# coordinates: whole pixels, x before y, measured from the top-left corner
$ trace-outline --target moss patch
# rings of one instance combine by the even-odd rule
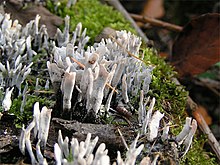
[[[22,101],[22,96],[17,97],[19,98],[14,99],[11,107],[9,111],[9,113],[11,113],[15,115],[16,117],[15,121],[15,125],[17,128],[21,128],[23,123],[24,124],[26,125],[32,118],[33,112],[33,107],[34,103],[39,102],[40,106],[40,110],[43,106],[49,107],[48,108],[53,106],[55,102],[52,100],[48,100],[48,98],[47,97],[37,96],[33,95],[27,95],[26,104],[25,104],[23,113],[20,112],[20,109]]]
[[[217,165],[216,158],[215,160],[214,155],[208,152],[206,152],[202,149],[205,143],[207,138],[202,135],[198,136],[198,134],[196,138],[195,136],[193,142],[192,146],[186,156],[182,159],[180,163],[184,165],[186,164],[191,165],[199,164],[200,165]]]
[[[87,35],[92,38],[90,38],[90,42],[93,43],[96,36],[106,27],[110,27],[117,30],[125,30],[133,32],[131,33],[136,33],[135,31],[127,20],[125,20],[121,13],[113,9],[114,8],[103,4],[97,0],[80,0],[73,6],[69,8],[66,7],[66,0],[61,0],[57,8],[55,6],[52,2],[51,0],[48,1],[47,2],[47,7],[54,13],[64,18],[67,15],[71,16],[70,17],[70,31],[74,31],[77,24],[81,21],[83,28],[87,28]]]
[[[171,117],[173,124],[177,125],[177,127],[172,127],[171,131],[175,136],[181,131],[185,123],[185,119],[187,115],[185,111],[188,93],[183,86],[176,85],[172,80],[177,73],[173,69],[173,67],[167,64],[164,59],[157,56],[157,52],[153,49],[149,48],[143,48],[144,58],[147,64],[153,64],[155,67],[152,74],[152,81],[150,85],[150,90],[148,94],[151,96],[156,98],[155,110],[159,110],[167,114]],[[193,140],[192,146],[186,156],[181,160],[180,164],[187,164],[192,165],[196,164],[207,165],[211,165],[218,164],[212,154],[203,150],[204,143],[207,141],[207,137],[197,134]]]

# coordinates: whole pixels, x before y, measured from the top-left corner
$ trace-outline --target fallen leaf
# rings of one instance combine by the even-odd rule
[[[207,124],[207,125],[211,125],[212,123],[212,119],[210,115],[208,113],[205,107],[204,107],[200,105],[199,104],[197,108],[193,113],[193,115],[196,116],[197,114],[201,114],[199,115],[203,116],[204,119]]]
[[[28,6],[27,7],[23,9],[23,6],[21,2],[16,0],[10,0],[6,2],[6,6],[5,11],[7,13],[11,13],[11,17],[13,20],[17,19],[22,25],[26,25],[30,20],[34,20],[37,14],[39,14],[41,17],[40,21],[40,25],[44,24],[47,28],[47,31],[50,37],[54,37],[55,34],[58,27],[59,26],[63,23],[63,19],[53,14],[43,6],[41,5],[35,5],[34,3],[28,4]]]
[[[159,55],[160,57],[165,58],[165,59],[169,56],[167,52],[160,52]]]
[[[143,15],[145,15],[149,17],[155,18],[159,18],[163,17],[165,13],[163,4],[163,0],[149,0],[145,3],[144,8],[142,14]]]
[[[199,74],[205,71],[212,65],[220,61],[220,34],[219,36],[220,28],[220,14],[214,13],[210,14],[206,14],[192,20],[185,26],[183,30],[179,35],[174,43],[172,53],[171,62],[175,67],[181,77],[186,76],[190,76],[194,75]]]

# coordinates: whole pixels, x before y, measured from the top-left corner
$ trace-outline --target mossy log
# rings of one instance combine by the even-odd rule
[[[51,122],[50,127],[48,138],[47,146],[44,152],[45,156],[49,159],[53,159],[54,155],[52,154],[54,149],[54,145],[57,141],[58,134],[58,130],[61,130],[63,136],[66,137],[66,136],[70,139],[77,138],[79,142],[85,140],[88,133],[92,133],[92,138],[99,137],[98,145],[102,143],[105,143],[109,151],[109,156],[112,158],[116,158],[117,154],[117,150],[122,152],[125,151],[125,146],[117,130],[119,128],[128,143],[129,139],[130,140],[135,138],[136,134],[132,128],[128,127],[120,127],[120,128],[110,124],[102,125],[104,124],[96,124],[82,123],[77,121],[73,121],[57,118],[53,118]],[[18,145],[18,140],[20,135],[20,131],[14,127],[13,122],[7,118],[5,118],[6,114],[0,121],[1,126],[2,130],[0,136],[0,153],[2,157],[7,158],[7,155],[16,155],[22,158],[22,155],[19,150]],[[33,147],[35,143],[34,137],[31,136]],[[9,132],[2,132],[7,131]]]

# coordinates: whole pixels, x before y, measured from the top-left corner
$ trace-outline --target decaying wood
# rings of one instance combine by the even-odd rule
[[[16,141],[18,144],[18,140],[16,136],[10,135],[0,135],[0,154],[6,153],[13,149],[13,147],[17,146],[16,145]]]
[[[1,156],[2,154],[6,154],[12,150],[16,147],[18,147],[18,136],[20,132],[20,130],[16,129],[16,128],[13,122],[15,122],[12,120],[16,119],[11,115],[3,114],[3,115],[0,121],[0,163],[1,161]]]
[[[72,138],[77,138],[79,142],[85,140],[88,133],[92,133],[92,139],[94,139],[98,135],[99,139],[97,146],[102,143],[105,143],[109,151],[109,153],[110,157],[115,158],[117,154],[117,151],[123,151],[126,149],[122,141],[122,139],[118,132],[118,128],[117,127],[112,125],[94,124],[82,123],[75,121],[71,121],[58,118],[53,118],[51,122],[50,127],[47,144],[46,151],[47,152],[53,152],[54,148],[54,145],[57,141],[58,134],[58,130],[61,130],[63,137],[68,136],[70,140]],[[8,129],[11,130],[10,133],[3,134],[2,132],[0,135],[0,155],[4,153],[9,153],[14,149],[18,148],[18,141],[20,134],[17,130],[18,129],[13,129],[13,121],[11,124],[7,122],[8,124]],[[129,127],[120,127],[120,129],[125,139],[125,140],[128,144],[136,137],[136,133]],[[35,144],[34,140],[35,142],[33,135],[31,138],[33,142],[33,144]],[[46,155],[51,159],[53,158],[53,153],[52,156],[50,156]],[[6,126],[4,125],[6,124],[1,122],[2,126]]]
[[[151,25],[161,27],[172,31],[181,32],[183,28],[183,27],[176,25],[166,22],[153,18],[147,17],[149,16],[145,16],[134,14],[130,14],[130,15],[135,21],[139,21],[145,23],[150,23]]]
[[[147,44],[151,44],[150,41],[143,32],[138,26],[128,13],[121,4],[118,0],[105,0],[106,2],[107,3],[112,6],[123,14],[123,15],[131,24],[137,32],[142,38],[145,43]]]
[[[98,135],[99,139],[98,143],[105,143],[109,151],[109,152],[113,152],[116,153],[118,149],[119,150],[123,150],[126,148],[124,147],[122,139],[119,134],[116,126],[110,125],[96,124],[82,123],[75,121],[71,121],[58,118],[53,118],[52,121],[54,127],[56,131],[54,132],[57,132],[57,130],[61,130],[63,136],[69,136],[69,138],[73,137],[78,139],[79,142],[85,140],[88,133],[92,133],[92,138],[94,138]],[[134,131],[127,127],[121,127],[120,129],[125,138],[126,142],[130,139],[134,139],[136,135]]]

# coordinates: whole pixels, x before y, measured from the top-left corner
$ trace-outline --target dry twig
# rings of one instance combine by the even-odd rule
[[[220,161],[220,145],[213,134],[202,115],[197,111],[196,110],[198,106],[197,105],[190,97],[188,97],[187,102],[188,105],[192,111],[192,113],[194,117],[197,121],[199,125],[200,128],[205,135],[207,135],[208,139],[208,142],[211,147],[215,153],[219,161]]]
[[[120,11],[123,15],[131,24],[140,36],[142,37],[143,41],[147,44],[151,44],[150,41],[143,32],[137,25],[135,22],[124,8],[118,0],[105,0],[106,2],[107,3],[112,6],[117,10]]]
[[[172,31],[181,32],[183,28],[183,27],[169,23],[156,19],[148,17],[149,16],[145,16],[134,14],[130,14],[132,18],[136,21],[139,21],[145,23],[150,23],[151,25],[161,27]]]
[[[115,42],[116,42],[116,44],[126,51],[128,54],[129,55],[145,63],[142,59],[136,56],[130,52],[125,48],[123,47],[124,46],[120,44],[114,37],[110,35],[109,37]]]
[[[206,87],[218,96],[220,96],[220,91],[219,93],[220,86],[220,82],[216,81],[217,80],[213,80],[206,78],[201,78],[199,79],[195,79],[194,82],[195,84]]]

